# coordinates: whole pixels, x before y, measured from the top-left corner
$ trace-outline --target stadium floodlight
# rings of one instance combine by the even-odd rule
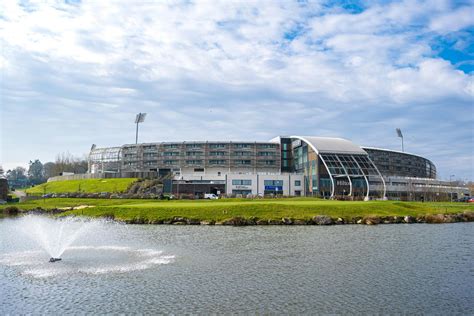
[[[402,152],[404,152],[404,146],[403,139],[403,135],[400,128],[396,128],[397,136],[401,138],[402,146]]]
[[[136,116],[135,122],[136,124],[136,145],[138,142],[138,127],[139,123],[140,123],[144,122],[146,115],[146,113],[138,113]]]

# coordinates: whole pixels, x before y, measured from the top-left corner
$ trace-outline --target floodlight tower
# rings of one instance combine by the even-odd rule
[[[402,138],[401,139],[402,145],[402,152],[404,152],[404,146],[403,139],[403,135],[400,128],[396,128],[396,130],[398,137]]]
[[[138,113],[136,116],[135,122],[136,124],[136,145],[138,142],[138,127],[139,123],[140,123],[144,122],[146,115],[146,113]]]

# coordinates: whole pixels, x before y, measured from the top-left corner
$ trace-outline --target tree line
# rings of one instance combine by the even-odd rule
[[[30,160],[28,169],[20,166],[5,171],[0,165],[0,176],[6,177],[9,183],[10,187],[15,187],[17,188],[40,184],[46,182],[48,178],[57,176],[64,172],[71,172],[75,174],[86,173],[88,168],[88,163],[86,157],[76,157],[68,153],[62,153],[57,155],[54,162],[47,162],[43,164],[39,159]]]

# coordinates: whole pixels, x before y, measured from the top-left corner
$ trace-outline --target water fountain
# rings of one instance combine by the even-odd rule
[[[170,263],[174,260],[174,256],[165,254],[161,251],[151,248],[143,248],[144,241],[130,237],[129,226],[112,221],[87,219],[75,217],[56,218],[34,215],[28,215],[19,218],[0,221],[0,265],[15,267],[20,270],[20,274],[42,277],[75,273],[95,274],[114,273],[121,273],[147,269],[160,265]]]

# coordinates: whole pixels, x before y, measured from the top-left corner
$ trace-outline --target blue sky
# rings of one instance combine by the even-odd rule
[[[396,137],[395,128],[401,128],[405,136],[405,150],[431,159],[437,166],[440,178],[474,179],[473,147],[474,143],[474,1],[202,1],[4,1],[0,4],[1,80],[1,143],[0,164],[8,169],[37,158],[44,162],[54,160],[56,154],[68,151],[76,155],[86,155],[91,145],[112,146],[134,142],[134,115],[139,112],[148,112],[146,122],[140,126],[140,140],[144,142],[180,140],[265,140],[288,134],[343,137],[365,146],[400,149],[400,139]]]

